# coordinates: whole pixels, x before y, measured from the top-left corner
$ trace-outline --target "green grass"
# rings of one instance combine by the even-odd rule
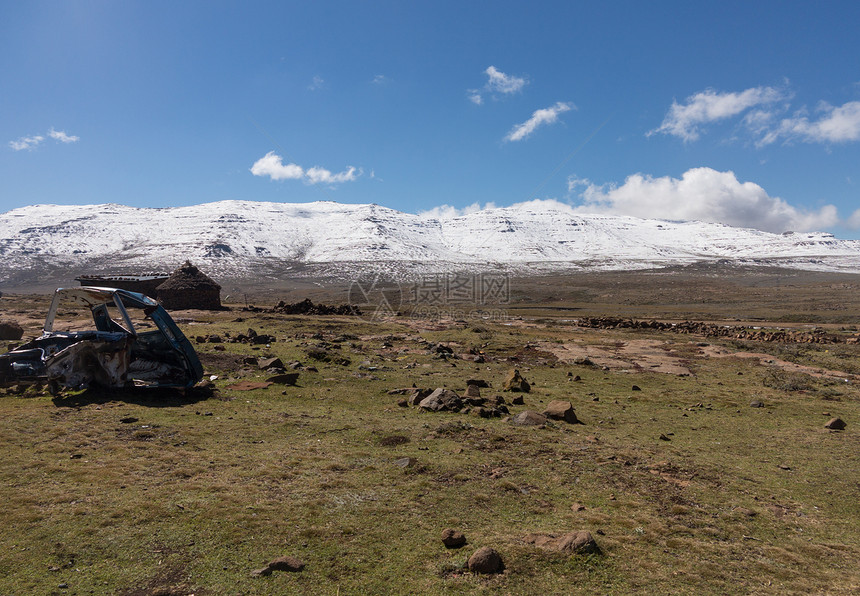
[[[525,328],[483,323],[422,332],[401,322],[373,323],[338,317],[281,317],[235,313],[200,314],[182,324],[188,336],[256,331],[279,338],[270,348],[224,343],[226,352],[214,352],[215,343],[196,345],[206,363],[222,354],[273,356],[318,367],[318,372],[301,372],[298,386],[241,392],[225,388],[238,378],[263,379],[266,373],[241,366],[210,364],[206,373],[217,375],[215,396],[196,389],[187,395],[86,392],[57,399],[34,393],[0,395],[0,493],[5,531],[0,536],[0,593],[228,594],[627,593],[851,593],[860,586],[860,468],[857,464],[859,411],[857,386],[811,378],[780,378],[755,360],[699,358],[688,336],[576,330],[563,323]],[[553,399],[571,400],[583,425],[550,424],[547,428],[515,427],[502,420],[398,407],[389,389],[408,386],[465,388],[465,378],[482,377],[497,387],[511,367],[518,367],[534,387],[512,411],[539,410]],[[689,361],[694,377],[619,372],[557,362],[550,354],[525,347],[528,342],[569,340],[574,337],[605,345],[639,336],[662,339]],[[529,532],[562,533],[581,529],[592,532],[605,554],[573,557],[541,551],[522,540]],[[466,558],[480,546],[492,546],[504,556],[505,574],[478,577],[463,570]],[[488,363],[435,359],[418,339],[452,343],[455,352],[482,349]],[[302,573],[251,577],[251,571],[286,553],[308,564]],[[352,362],[347,366],[309,360],[306,350],[322,342]],[[460,550],[445,550],[439,536],[446,526],[464,531],[470,543]],[[803,358],[823,364],[832,361],[826,346],[807,346]],[[822,427],[830,415],[848,421],[846,432],[830,432]],[[417,465],[402,470],[393,461],[413,457]],[[748,407],[757,398],[765,408]]]

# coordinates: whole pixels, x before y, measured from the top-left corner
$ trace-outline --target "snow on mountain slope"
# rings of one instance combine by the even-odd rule
[[[541,209],[530,206],[489,209],[450,219],[432,219],[375,205],[353,205],[325,202],[298,204],[226,201],[186,207],[150,209],[111,204],[82,206],[35,205],[0,214],[0,282],[12,272],[49,267],[96,271],[170,269],[188,258],[211,271],[240,277],[302,264],[347,264],[377,269],[439,271],[488,267],[547,270],[585,266],[621,269],[725,259],[816,269],[860,270],[860,241],[836,239],[827,233],[789,233],[781,235],[700,222],[676,222],[601,215],[576,215],[559,207]]]

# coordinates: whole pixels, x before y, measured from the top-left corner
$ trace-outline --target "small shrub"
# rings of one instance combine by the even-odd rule
[[[784,391],[808,391],[814,389],[813,377],[805,373],[789,372],[781,370],[770,370],[765,375],[763,379],[763,385],[767,387]]]

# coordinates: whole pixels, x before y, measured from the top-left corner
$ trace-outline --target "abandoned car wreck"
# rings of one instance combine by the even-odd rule
[[[41,336],[0,356],[0,386],[45,382],[53,394],[63,388],[82,389],[92,386],[107,388],[146,387],[190,388],[200,380],[203,373],[199,358],[188,340],[164,308],[154,300],[142,294],[116,288],[81,287],[56,290],[48,312]],[[81,310],[93,319],[84,330],[79,314]],[[67,324],[68,329],[58,330],[59,323]]]

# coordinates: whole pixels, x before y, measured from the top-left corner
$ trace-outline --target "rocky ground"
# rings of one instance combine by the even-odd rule
[[[598,315],[578,321],[566,311],[515,314],[503,320],[286,314],[300,299],[250,308],[238,303],[226,312],[182,311],[173,314],[200,354],[207,375],[198,387],[185,393],[70,391],[53,398],[39,386],[0,388],[0,475],[6,532],[0,538],[0,592],[153,594],[408,593],[854,593],[860,586],[855,562],[860,554],[860,467],[855,466],[860,415],[856,329],[840,324],[758,323],[754,334],[740,334],[737,324],[707,320],[676,329],[678,322]],[[4,295],[0,319],[19,326],[25,338],[38,332],[46,299]],[[732,334],[708,334],[713,325],[736,327]],[[826,343],[792,341],[802,336],[830,338]]]

